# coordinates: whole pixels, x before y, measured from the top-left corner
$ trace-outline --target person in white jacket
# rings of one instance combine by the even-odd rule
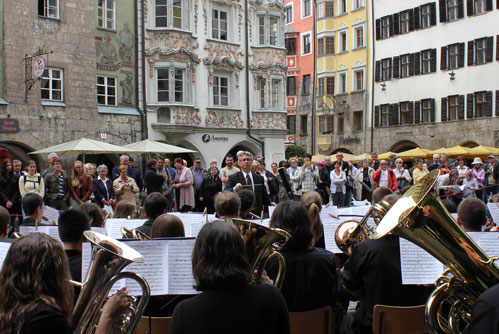
[[[301,170],[298,166],[298,159],[295,157],[293,157],[289,159],[290,166],[287,170],[289,177],[290,175],[291,184],[292,192],[293,190],[294,199],[299,201],[301,197],[302,191],[300,186],[301,184]]]
[[[339,207],[343,206],[344,201],[344,197],[346,193],[346,184],[347,180],[345,172],[341,168],[341,164],[339,161],[335,161],[334,165],[334,169],[330,172],[331,188],[330,186],[331,192],[331,198],[334,205]]]
[[[21,197],[23,197],[28,193],[35,193],[39,194],[43,199],[45,187],[44,184],[44,180],[39,173],[36,172],[36,165],[35,161],[31,160],[28,163],[28,173],[24,174],[19,179],[19,189]]]

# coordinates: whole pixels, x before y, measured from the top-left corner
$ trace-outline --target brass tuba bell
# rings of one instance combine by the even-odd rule
[[[251,283],[255,284],[258,282],[265,267],[270,258],[276,257],[279,262],[279,272],[274,285],[280,289],[285,274],[286,268],[284,257],[278,252],[291,237],[289,233],[281,229],[273,228],[269,228],[249,221],[238,219],[231,219],[243,239],[247,256],[251,266],[252,272],[257,269],[257,273],[254,277]]]
[[[430,333],[460,333],[471,320],[471,309],[478,296],[486,290],[499,282],[499,269],[493,262],[458,225],[446,209],[434,190],[440,171],[434,170],[424,177],[421,181],[410,188],[393,206],[383,218],[375,233],[375,239],[380,238],[391,232],[412,242],[425,250],[441,262],[448,268],[436,282],[436,288],[427,301],[425,312],[425,319],[427,328]]]
[[[101,313],[101,309],[108,296],[111,289],[116,282],[121,279],[131,279],[136,281],[142,288],[142,296],[137,304],[132,300],[132,305],[113,326],[113,333],[115,333],[114,329],[117,328],[116,332],[130,334],[134,333],[137,324],[142,315],[149,300],[150,294],[150,289],[146,280],[136,273],[128,272],[121,272],[127,265],[133,262],[145,262],[141,254],[125,244],[114,239],[98,233],[90,231],[85,231],[84,235],[90,241],[92,249],[92,256],[88,272],[84,283],[73,311],[72,322],[76,325],[73,333],[78,334],[94,333],[96,327]]]

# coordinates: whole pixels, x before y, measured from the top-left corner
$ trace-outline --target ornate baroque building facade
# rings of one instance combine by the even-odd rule
[[[139,17],[139,34],[143,34],[143,50],[138,53],[144,56],[138,62],[144,64],[142,74],[145,87],[141,103],[145,103],[147,114],[148,138],[162,140],[198,151],[197,155],[205,162],[215,159],[222,161],[225,155],[243,149],[248,150],[258,156],[264,155],[271,162],[284,159],[284,136],[286,132],[286,118],[285,93],[287,68],[284,44],[284,4],[278,1],[248,1],[246,9],[244,1],[212,0],[147,0],[142,3],[142,13]]]

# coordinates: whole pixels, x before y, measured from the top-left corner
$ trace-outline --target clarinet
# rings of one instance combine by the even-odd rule
[[[286,177],[285,167],[281,167],[277,170],[281,178],[283,184],[286,190],[286,192],[290,200],[292,200],[294,199],[294,195],[290,185]]]

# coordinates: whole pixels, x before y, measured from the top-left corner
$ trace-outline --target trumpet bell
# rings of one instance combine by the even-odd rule
[[[348,220],[339,224],[335,232],[335,242],[338,247],[343,253],[348,254],[351,252],[349,250],[351,246],[368,238],[368,236],[363,233],[359,233],[359,229],[361,229],[360,223],[355,220]]]

